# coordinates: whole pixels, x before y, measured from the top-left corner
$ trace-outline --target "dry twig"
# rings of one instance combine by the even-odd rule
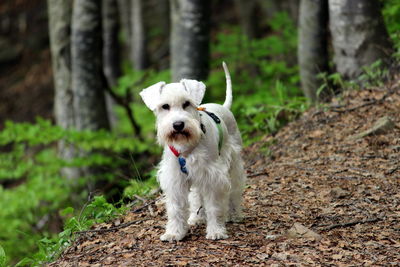
[[[131,211],[134,213],[136,213],[142,210],[150,205],[152,205],[157,202],[160,198],[160,197],[157,198],[153,200],[148,202],[140,207],[137,208]]]
[[[337,228],[343,228],[353,226],[359,224],[371,223],[376,222],[382,220],[382,218],[378,217],[375,218],[363,220],[360,221],[360,220],[343,223],[333,224],[334,225],[329,225],[320,229],[320,230],[324,231],[328,231]]]
[[[269,175],[268,172],[264,172],[266,171],[262,172],[250,174],[247,174],[248,179],[249,178],[259,176],[265,175],[268,176]]]

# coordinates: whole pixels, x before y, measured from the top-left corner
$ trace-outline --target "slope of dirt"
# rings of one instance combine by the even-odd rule
[[[65,251],[59,259],[49,266],[180,266],[238,266],[335,265],[343,266],[380,265],[398,265],[400,261],[400,115],[400,95],[399,84],[393,83],[385,89],[375,89],[349,92],[340,101],[336,99],[325,111],[312,109],[301,118],[285,127],[274,137],[270,136],[245,150],[249,178],[244,197],[245,218],[242,223],[228,224],[230,239],[215,241],[206,240],[204,226],[192,228],[186,238],[181,242],[165,243],[159,240],[165,224],[165,211],[160,201],[150,201],[144,206],[111,223],[96,226],[100,231],[80,233],[72,246]],[[395,125],[379,133],[356,139],[350,137],[371,128],[380,117],[390,116]],[[272,144],[269,150],[267,144]]]

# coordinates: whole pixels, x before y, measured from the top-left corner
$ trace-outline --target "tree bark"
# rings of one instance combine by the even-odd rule
[[[71,45],[70,41],[71,27],[72,1],[68,0],[47,0],[48,7],[50,42],[55,92],[54,103],[54,111],[56,124],[64,129],[69,129],[74,128],[75,124],[73,105],[73,94],[71,86],[71,55],[70,51]],[[72,160],[76,154],[75,148],[61,139],[58,143],[58,153],[60,158],[67,161]],[[69,179],[79,178],[79,171],[75,168],[63,168],[61,171],[62,175]]]
[[[55,102],[54,106],[56,123],[63,128],[67,129],[73,127],[74,121],[73,111],[71,108],[73,99],[72,95],[71,84],[70,48],[70,33],[71,13],[72,9],[70,0],[48,0],[49,27],[50,33],[50,41],[52,56],[52,62],[55,90]]]
[[[330,29],[332,36],[334,52],[334,60],[338,72],[346,79],[355,80],[361,73],[362,67],[367,66],[380,59],[387,62],[392,51],[392,45],[385,27],[380,10],[380,2],[377,0],[329,0],[330,24]]]
[[[245,0],[247,1],[239,0],[235,0],[236,7],[238,14],[239,12],[241,25],[243,32],[249,39],[253,39],[258,37],[259,33],[259,25],[258,21],[257,12],[259,8],[258,4],[258,0]]]
[[[158,65],[158,69],[162,70],[170,68],[170,59],[169,55],[170,51],[170,32],[171,28],[170,17],[170,9],[169,0],[153,0],[153,5],[156,10],[156,14],[152,13],[153,16],[157,16],[154,27],[161,28],[162,32],[161,37],[163,41],[162,42],[154,53],[151,53],[150,57],[152,62],[156,63]]]
[[[183,78],[202,80],[206,79],[209,71],[209,38],[210,0],[171,0],[171,17],[172,21],[171,40],[171,49],[172,81],[178,81]]]
[[[102,0],[103,38],[103,58],[104,72],[108,81],[111,86],[115,86],[118,79],[121,75],[120,48],[118,37],[120,27],[119,26],[119,15],[117,1],[115,0]]]
[[[118,0],[118,6],[120,18],[119,16],[121,28],[121,30],[123,37],[124,45],[125,43],[126,47],[130,46],[128,45],[131,39],[131,0]],[[126,54],[130,55],[129,54],[129,50],[127,47],[126,52]]]
[[[73,107],[75,111],[76,127],[79,130],[90,130],[109,129],[109,123],[105,103],[102,74],[102,52],[101,1],[93,0],[79,0],[74,2],[71,41],[72,45],[71,49],[72,61],[72,88],[74,95]]]
[[[327,31],[328,23],[328,0],[301,0],[300,8],[299,27],[298,59],[300,70],[301,83],[302,89],[307,98],[312,102],[315,102],[319,100],[326,100],[330,92],[322,92],[318,97],[317,92],[323,82],[317,75],[322,72],[327,72],[329,59],[328,57],[327,42],[328,35]]]
[[[143,5],[144,4],[142,0],[132,0],[131,5],[131,27],[132,31],[131,40],[131,60],[133,63],[134,69],[139,70],[144,70],[148,65],[147,43],[147,39],[144,20],[143,16],[144,12]]]
[[[103,43],[103,67],[107,82],[110,87],[113,87],[117,85],[118,79],[122,74],[120,56],[120,46],[118,36],[120,28],[118,7],[117,0],[102,0],[102,9]],[[110,122],[111,128],[114,129],[117,123],[117,117],[114,111],[116,104],[115,102],[109,94],[105,94],[108,115]]]

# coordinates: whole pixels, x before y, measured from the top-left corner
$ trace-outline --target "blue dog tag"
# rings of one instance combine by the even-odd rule
[[[180,167],[181,171],[186,174],[188,174],[188,172],[186,166],[186,162],[185,158],[181,157],[179,157],[178,160]]]

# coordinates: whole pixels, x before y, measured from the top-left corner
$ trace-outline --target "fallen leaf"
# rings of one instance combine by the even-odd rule
[[[269,258],[269,255],[265,253],[259,253],[261,254],[257,254],[256,257],[261,260],[265,260],[265,259]]]
[[[287,260],[288,258],[288,254],[286,253],[275,253],[272,255],[272,259],[273,258],[283,261],[283,260]]]
[[[333,256],[332,254],[332,259],[337,260],[339,260],[343,258],[343,255],[339,254],[334,254]]]

